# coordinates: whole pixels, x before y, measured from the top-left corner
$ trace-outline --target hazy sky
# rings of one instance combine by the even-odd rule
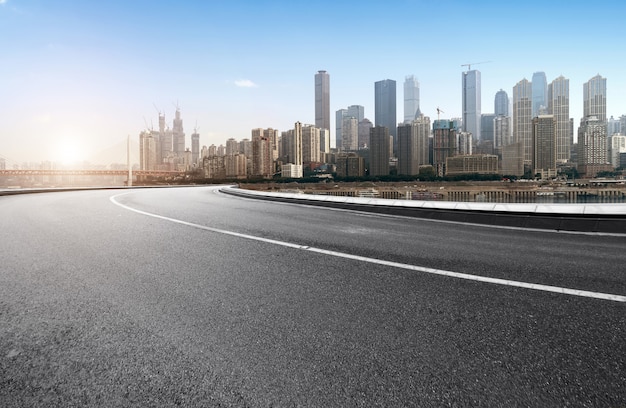
[[[502,87],[512,98],[512,87],[523,78],[530,80],[534,71],[545,71],[549,83],[561,74],[570,80],[570,114],[577,126],[582,114],[582,84],[598,73],[607,78],[608,116],[626,115],[626,74],[624,54],[625,29],[613,16],[624,16],[625,1],[525,1],[521,2],[466,0],[365,1],[267,1],[263,0],[151,1],[0,0],[0,155],[10,163],[59,159],[80,153],[87,156],[138,135],[147,125],[157,127],[157,109],[164,112],[170,127],[176,104],[180,106],[188,145],[197,122],[201,145],[220,144],[229,138],[250,138],[250,129],[260,127],[287,130],[297,121],[314,124],[314,74],[322,68],[330,73],[332,128],[335,110],[354,104],[365,105],[365,116],[374,121],[374,82],[383,79],[397,80],[398,120],[403,120],[402,85],[406,75],[415,74],[421,85],[421,111],[435,120],[437,106],[445,112],[442,117],[461,117],[461,63],[492,61],[474,67],[482,73],[482,113],[492,113],[494,95]]]

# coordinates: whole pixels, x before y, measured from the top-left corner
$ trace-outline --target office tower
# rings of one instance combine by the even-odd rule
[[[364,107],[360,105],[352,105],[348,107],[346,115],[357,119],[357,123],[363,120],[364,118]]]
[[[396,132],[397,121],[396,104],[396,81],[388,79],[375,82],[375,126],[386,127],[393,141],[393,151],[390,153],[394,156],[397,145]]]
[[[191,138],[191,142],[192,146],[191,150],[192,154],[192,164],[197,166],[199,162],[200,149],[199,134],[195,129],[193,134],[192,132]]]
[[[315,126],[319,128],[330,130],[330,116],[329,75],[325,70],[320,70],[315,76]]]
[[[493,114],[481,114],[481,134],[480,138],[481,142],[494,142],[494,121],[497,115]]]
[[[555,133],[557,146],[556,151],[558,162],[565,163],[570,159],[570,152],[571,148],[570,135],[569,100],[569,80],[560,75],[548,85],[548,114],[553,116],[555,127]]]
[[[320,128],[318,128],[313,125],[302,125],[302,163],[306,165],[317,164],[321,163],[320,134]]]
[[[172,133],[173,147],[173,151],[177,156],[182,157],[185,150],[185,135],[183,129],[183,121],[182,121],[179,108],[177,106],[175,113],[175,117],[173,121]]]
[[[597,75],[583,85],[583,116],[586,117],[595,116],[599,122],[606,123],[606,78]]]
[[[531,84],[528,80],[524,79],[516,84],[513,89],[513,143],[519,142],[523,143],[524,161],[529,166],[532,162],[533,154],[532,131],[532,89]]]
[[[609,160],[612,166],[616,168],[620,166],[620,154],[626,153],[626,136],[619,134],[614,134],[609,137]]]
[[[463,131],[472,133],[474,139],[479,141],[481,136],[480,127],[481,105],[481,75],[479,70],[470,70],[462,73],[462,129]]]
[[[496,93],[494,100],[494,114],[498,116],[509,116],[509,99],[508,94],[502,89]]]
[[[612,115],[608,120],[607,123],[607,136],[611,136],[614,134],[621,134],[621,123],[620,119],[614,119]],[[625,132],[626,134],[626,130],[625,128]]]
[[[336,148],[339,150],[356,150],[358,143],[358,138],[351,134],[349,135],[345,135],[345,119],[350,118],[355,118],[357,122],[357,126],[360,121],[364,119],[364,107],[360,105],[352,105],[345,109],[340,109],[336,111]],[[352,131],[351,122],[348,124],[350,132]],[[358,137],[358,128],[356,134]]]
[[[433,122],[433,165],[438,176],[445,176],[445,171],[446,159],[455,155],[457,151],[457,141],[458,123],[452,120],[442,119],[444,120],[437,120]]]
[[[385,176],[389,175],[390,168],[389,167],[389,160],[391,156],[390,145],[390,137],[388,129],[386,127],[378,125],[370,129],[370,163],[369,176]]]
[[[413,75],[405,76],[404,89],[404,122],[409,123],[416,119],[420,113],[420,106],[419,83]]]
[[[579,173],[588,177],[595,177],[599,171],[612,170],[608,158],[607,140],[606,133],[606,122],[594,116],[587,116],[581,120],[578,132],[578,169]]]
[[[532,77],[532,106],[531,119],[539,115],[541,109],[547,107],[548,92],[547,81],[546,76],[544,72],[535,72]]]
[[[365,118],[359,122],[358,127],[358,148],[361,149],[369,147],[370,143],[369,140],[370,130],[373,126],[372,122],[369,119]]]
[[[619,119],[620,123],[620,133],[625,134],[626,134],[626,115],[621,115]]]
[[[417,155],[418,167],[427,165],[430,163],[429,158],[429,154],[430,150],[429,146],[429,142],[431,131],[431,124],[430,117],[424,116],[421,112],[418,117],[412,122],[413,127],[417,128]]]
[[[341,131],[342,135],[342,142],[341,151],[356,151],[358,148],[358,122],[357,118],[351,116],[347,116],[343,118]]]
[[[547,179],[556,177],[557,173],[557,149],[556,126],[553,115],[541,115],[533,119],[533,133],[534,153],[532,166],[534,174],[540,174],[542,179]]]

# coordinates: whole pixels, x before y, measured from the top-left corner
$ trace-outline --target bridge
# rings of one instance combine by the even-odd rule
[[[0,177],[3,176],[125,176],[129,174],[128,170],[51,170],[22,169],[20,170],[0,170]],[[185,175],[185,171],[165,171],[153,170],[149,171],[143,170],[133,170],[131,175],[141,177],[145,176],[164,177],[170,176],[172,177]]]

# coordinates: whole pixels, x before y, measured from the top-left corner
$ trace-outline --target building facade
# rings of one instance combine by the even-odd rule
[[[413,74],[405,77],[404,88],[404,123],[410,123],[418,117],[420,113],[420,104],[419,83]]]
[[[540,174],[541,179],[548,179],[556,177],[557,173],[557,146],[556,123],[553,115],[540,115],[533,119],[533,141],[534,145],[533,170],[534,174]]]
[[[475,140],[479,140],[481,135],[481,125],[480,121],[481,113],[481,73],[477,70],[470,70],[462,73],[462,130],[471,133]]]
[[[328,129],[330,132],[330,82],[329,75],[325,70],[320,70],[315,76],[315,125],[317,128]]]
[[[531,84],[528,80],[524,79],[516,84],[513,89],[513,143],[523,143],[524,161],[526,165],[531,166],[533,155],[532,130],[532,89]]]
[[[370,129],[370,155],[369,176],[388,176],[390,171],[389,160],[391,156],[390,145],[390,138],[389,130],[383,126],[376,126]]]
[[[540,113],[542,109],[547,109],[548,103],[548,90],[546,74],[543,72],[535,72],[532,77],[531,85],[532,89],[531,91],[532,95],[532,107],[531,118],[537,117]]]
[[[397,146],[396,129],[397,124],[396,101],[396,81],[388,79],[375,82],[375,126],[386,127],[393,141],[393,147],[392,155],[394,154]]]
[[[561,76],[551,82],[548,88],[548,113],[553,116],[555,125],[556,149],[557,159],[559,163],[564,163],[570,160],[571,142],[570,131],[569,102],[569,80]]]

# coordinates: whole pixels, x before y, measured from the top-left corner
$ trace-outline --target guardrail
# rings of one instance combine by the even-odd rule
[[[626,204],[539,204],[481,203],[402,200],[329,196],[308,194],[280,193],[241,189],[230,186],[219,189],[224,193],[251,198],[354,210],[376,213],[447,221],[532,229],[626,235]]]

